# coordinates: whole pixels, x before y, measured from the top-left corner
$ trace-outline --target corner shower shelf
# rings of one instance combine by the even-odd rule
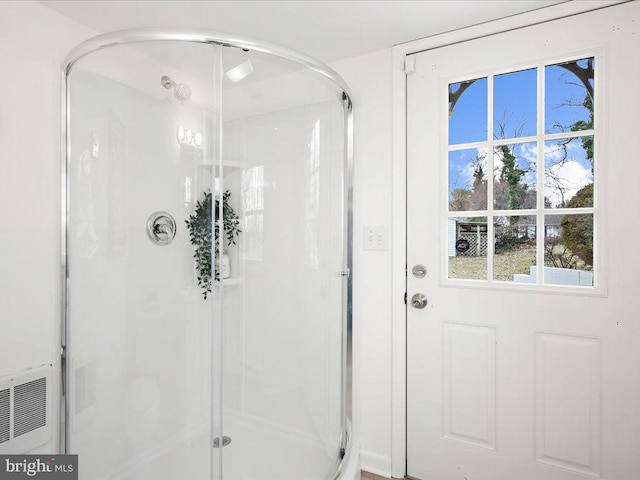
[[[223,159],[222,164],[223,168],[233,171],[241,168],[241,165],[239,161],[231,160],[227,159]],[[204,159],[197,165],[200,167],[209,168],[213,168],[214,164],[212,159]],[[219,164],[215,162],[215,168],[217,169],[219,168]]]
[[[198,286],[193,286],[184,290],[183,294],[187,301],[187,303],[198,303],[204,300],[202,294],[202,289]],[[243,284],[243,277],[231,277],[223,280],[222,288],[237,286]],[[217,298],[215,290],[208,294],[207,300]]]

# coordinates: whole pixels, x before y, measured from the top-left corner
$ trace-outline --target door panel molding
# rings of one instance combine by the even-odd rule
[[[573,471],[579,473],[600,477],[602,452],[601,423],[602,414],[601,389],[601,338],[546,332],[534,332],[535,380],[535,461],[540,463]]]
[[[444,427],[443,436],[448,439],[492,450],[496,449],[496,375],[496,328],[492,326],[483,326],[471,324],[445,322],[443,332],[444,401],[443,406]],[[473,416],[467,413],[473,411]]]

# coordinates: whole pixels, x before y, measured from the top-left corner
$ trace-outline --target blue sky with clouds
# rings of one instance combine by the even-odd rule
[[[517,138],[537,135],[537,69],[530,69],[494,77],[494,95],[493,116],[494,138]],[[578,120],[588,121],[589,111],[581,105],[587,91],[574,74],[559,66],[545,66],[545,108],[544,133],[557,133],[563,131],[559,125],[567,128]],[[545,169],[552,182],[547,177],[544,181],[545,194],[553,204],[558,204],[563,196],[565,201],[586,184],[594,182],[590,163],[579,140],[574,140],[568,145],[566,158],[556,166],[560,152],[554,146],[558,141],[545,141]],[[449,120],[449,145],[486,141],[488,133],[488,80],[484,78],[476,81],[461,95]],[[449,193],[456,188],[469,188],[473,182],[473,164],[477,162],[477,156],[486,156],[486,149],[474,148],[449,152]],[[537,146],[534,142],[516,146],[515,153],[521,168],[526,165],[535,169]],[[531,185],[535,180],[535,174],[529,174],[522,180]],[[499,168],[502,162],[494,155],[495,168]],[[561,192],[554,192],[553,188],[560,188]],[[577,63],[584,67],[586,61]],[[500,131],[502,127],[504,136]]]

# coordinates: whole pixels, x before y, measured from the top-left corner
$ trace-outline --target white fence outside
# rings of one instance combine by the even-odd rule
[[[544,284],[561,285],[584,286],[593,286],[593,272],[581,270],[550,267],[544,267]],[[536,283],[537,279],[537,266],[531,266],[529,274],[516,274],[513,276],[514,282],[521,283]]]

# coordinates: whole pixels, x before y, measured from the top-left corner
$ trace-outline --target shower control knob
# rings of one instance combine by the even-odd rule
[[[426,296],[420,293],[417,293],[412,296],[411,300],[411,304],[414,308],[419,309],[421,309],[425,308],[428,302]]]
[[[173,217],[169,213],[160,211],[152,214],[147,221],[147,236],[155,245],[167,245],[171,243],[175,237],[176,233],[176,223]]]

